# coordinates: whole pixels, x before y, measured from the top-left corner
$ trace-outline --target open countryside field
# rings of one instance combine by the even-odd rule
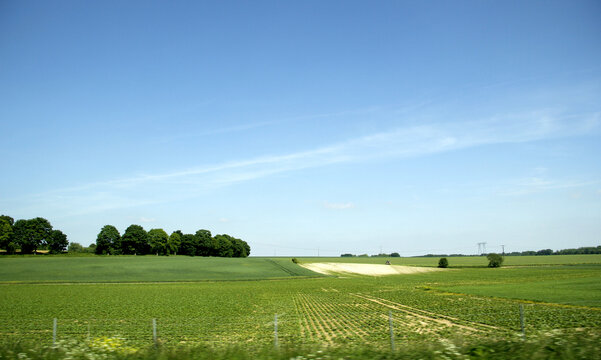
[[[384,264],[388,259],[392,265],[422,266],[427,267],[437,267],[440,257],[336,257],[299,257],[298,260],[304,263],[327,262],[355,263],[376,264]],[[591,254],[589,255],[559,255],[537,256],[506,256],[504,262],[504,266],[529,266],[552,265],[598,264],[601,264],[601,254]],[[488,262],[485,256],[463,256],[459,257],[447,257],[450,267],[486,267]]]
[[[321,345],[364,344],[385,348],[390,345],[390,324],[396,342],[403,344],[461,338],[466,341],[488,338],[514,338],[520,331],[519,305],[523,304],[527,336],[534,336],[554,329],[566,334],[583,334],[599,336],[601,327],[601,265],[570,265],[511,267],[498,269],[478,268],[449,269],[436,272],[385,276],[323,276],[312,273],[284,258],[231,259],[178,257],[37,257],[0,259],[0,307],[0,341],[29,340],[51,345],[53,334],[53,318],[57,319],[57,339],[92,339],[105,336],[122,338],[132,346],[147,346],[153,342],[152,320],[156,319],[158,341],[170,346],[192,344],[261,346],[274,343],[277,314],[277,337],[280,344],[317,344]]]
[[[155,282],[221,280],[253,280],[307,276],[321,276],[294,264],[288,258],[205,258],[182,256],[159,257],[155,256],[87,256],[80,257],[60,256],[32,256],[23,257],[15,256],[0,259],[0,282]]]

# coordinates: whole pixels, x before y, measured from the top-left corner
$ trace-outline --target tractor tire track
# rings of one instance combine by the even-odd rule
[[[430,312],[414,308],[387,300],[375,297],[370,297],[360,294],[352,294],[352,295],[363,299],[386,307],[395,310],[403,312],[412,316],[429,322],[434,322],[449,327],[454,326],[468,331],[475,332],[489,331],[492,329],[499,329],[488,325],[473,323],[444,315]],[[467,322],[474,326],[463,325],[457,322]],[[486,329],[479,328],[477,327],[483,327]]]

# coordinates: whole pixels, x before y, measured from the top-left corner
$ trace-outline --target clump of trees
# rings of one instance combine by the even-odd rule
[[[504,259],[503,258],[501,255],[495,253],[491,253],[487,255],[487,258],[489,261],[488,267],[494,268],[501,267],[502,264]]]
[[[129,225],[122,236],[114,226],[108,225],[103,227],[97,237],[95,253],[101,255],[144,255],[148,254],[165,255],[177,255],[227,257],[246,257],[250,255],[250,246],[244,241],[225,234],[212,236],[210,231],[202,229],[193,234],[185,234],[178,230],[169,235],[162,229],[152,229],[147,232],[139,225]]]
[[[21,254],[34,254],[39,250],[46,250],[50,253],[54,254],[64,252],[68,245],[67,236],[61,231],[53,228],[48,220],[40,217],[29,219],[20,219],[15,222],[12,217],[5,215],[0,215],[0,249],[4,249],[9,254],[15,254],[19,249]]]
[[[438,263],[438,268],[447,268],[449,264],[447,258],[445,257],[442,258],[441,257]]]
[[[79,243],[77,242],[70,242],[67,249],[67,252],[71,254],[86,254],[84,253],[95,254],[96,244],[94,243],[87,247],[85,247]]]

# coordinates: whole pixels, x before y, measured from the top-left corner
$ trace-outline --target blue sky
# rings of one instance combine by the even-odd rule
[[[190,233],[202,228],[248,240],[255,255],[331,255],[396,251],[407,256],[429,253],[477,253],[477,242],[487,242],[488,251],[564,248],[601,245],[601,4],[597,1],[348,1],[158,2],[2,1],[0,5],[0,152],[4,161],[0,177],[0,212],[18,218],[46,217],[72,241],[90,245],[103,225],[114,224],[121,232],[130,224]]]

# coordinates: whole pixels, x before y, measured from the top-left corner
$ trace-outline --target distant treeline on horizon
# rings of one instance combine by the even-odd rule
[[[535,251],[531,251],[513,252],[505,253],[505,256],[531,256],[554,255],[571,255],[594,254],[601,254],[601,246],[597,246],[595,247],[585,247],[565,249],[554,251],[551,249],[546,249]],[[421,256],[414,256],[417,257],[438,257],[473,256],[479,256],[488,255],[486,253],[479,255],[473,255],[453,254],[447,255],[429,254]]]
[[[594,254],[601,254],[601,246],[594,247],[587,247],[573,248],[554,251],[551,249],[546,249],[535,251],[512,252],[503,254],[506,256],[530,256],[553,255],[571,255]],[[342,257],[400,257],[399,253],[393,252],[395,253],[387,254],[369,255],[365,254],[357,255],[347,253],[339,255]],[[453,254],[430,254],[415,256],[410,257],[455,257],[478,256],[485,256],[489,254],[487,253],[477,255]]]
[[[342,254],[339,256],[344,257],[401,257],[400,253],[394,252],[389,254],[382,253],[375,255],[362,254],[358,255],[350,254],[351,253]]]

